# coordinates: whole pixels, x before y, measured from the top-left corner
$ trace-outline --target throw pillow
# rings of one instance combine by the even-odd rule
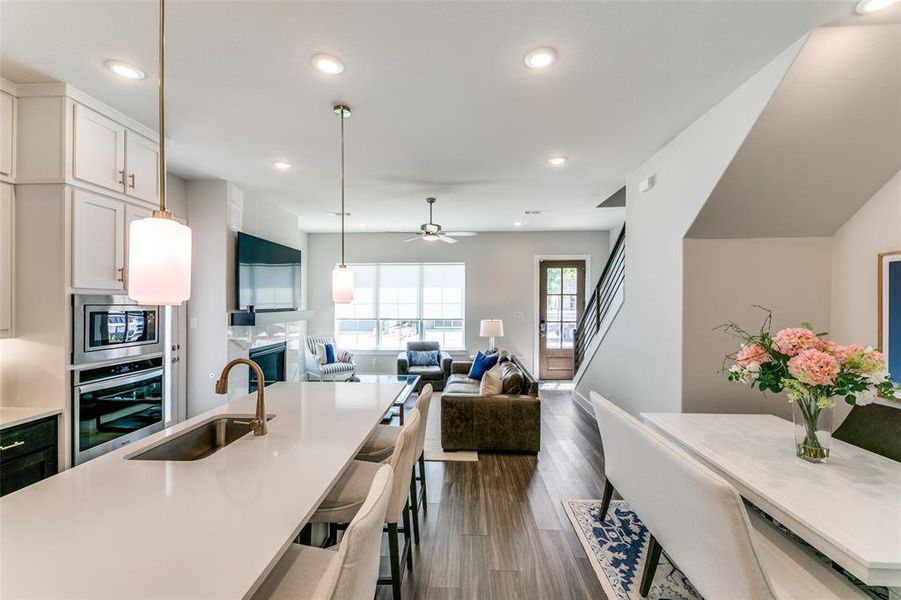
[[[480,396],[493,396],[502,393],[503,389],[502,366],[498,364],[493,367],[484,373],[480,383],[480,388],[479,392]]]
[[[435,350],[429,351],[411,351],[407,350],[407,356],[410,366],[420,367],[435,366],[439,366],[439,351]]]
[[[335,357],[335,348],[333,344],[325,344],[326,364],[332,364],[336,362]]]
[[[316,343],[315,345],[316,351],[316,355],[324,365],[326,362],[326,351],[325,344],[321,343]]]
[[[472,379],[481,380],[485,372],[486,372],[497,364],[499,358],[498,354],[485,355],[483,352],[479,351],[473,362],[468,376]]]
[[[513,362],[509,360],[498,365],[502,367],[503,391],[504,394],[517,395],[521,393],[523,377],[521,370],[515,366]]]

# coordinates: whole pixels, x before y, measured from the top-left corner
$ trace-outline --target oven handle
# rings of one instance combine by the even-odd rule
[[[86,393],[94,391],[142,381],[155,378],[163,375],[163,368],[140,372],[134,375],[112,378],[99,382],[76,386],[75,389],[76,393]]]

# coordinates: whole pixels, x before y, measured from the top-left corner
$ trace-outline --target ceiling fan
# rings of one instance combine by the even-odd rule
[[[432,213],[433,211],[433,206],[436,201],[435,197],[430,197],[425,200],[429,205],[429,222],[421,225],[419,233],[414,237],[404,240],[404,243],[411,242],[420,239],[429,242],[439,241],[450,244],[458,242],[454,237],[475,236],[476,232],[444,232],[440,224],[433,223]]]

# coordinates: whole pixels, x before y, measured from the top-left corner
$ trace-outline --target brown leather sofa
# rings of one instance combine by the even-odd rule
[[[445,451],[465,450],[538,453],[540,449],[540,415],[539,384],[515,356],[508,358],[502,356],[503,391],[500,395],[484,396],[479,395],[480,382],[467,377],[473,361],[452,361],[451,373],[441,398],[441,443]]]

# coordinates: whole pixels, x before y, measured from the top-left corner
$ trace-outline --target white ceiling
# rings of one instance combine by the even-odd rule
[[[710,238],[744,238],[830,236],[901,169],[901,24],[823,27],[811,35],[723,175],[689,231],[689,237]],[[901,4],[895,13],[901,17]]]
[[[348,208],[351,228],[365,224],[368,231],[417,228],[427,214],[423,197],[437,195],[436,218],[446,229],[509,230],[520,220],[526,229],[606,229],[623,221],[623,208],[597,209],[597,204],[619,188],[630,171],[810,28],[851,13],[853,1],[494,2],[200,2],[170,0],[168,6],[168,127],[171,169],[190,178],[225,178],[243,184],[249,195],[264,195],[299,214],[303,230],[334,231],[339,223],[327,212],[338,210],[338,123],[330,108],[336,99],[350,104],[355,114],[347,122]],[[0,68],[4,77],[17,82],[66,81],[152,127],[156,122],[156,3],[133,1],[3,2],[0,17]],[[521,58],[530,48],[553,45],[559,52],[558,64],[542,72],[525,69]],[[321,51],[342,57],[347,69],[338,77],[323,76],[310,69],[310,56]],[[142,67],[149,77],[139,83],[120,80],[103,68],[105,59],[123,60]],[[543,159],[558,152],[572,159],[563,169],[550,168]],[[292,172],[276,172],[269,163],[278,158],[294,162]],[[547,210],[539,217],[524,217],[523,210]]]

